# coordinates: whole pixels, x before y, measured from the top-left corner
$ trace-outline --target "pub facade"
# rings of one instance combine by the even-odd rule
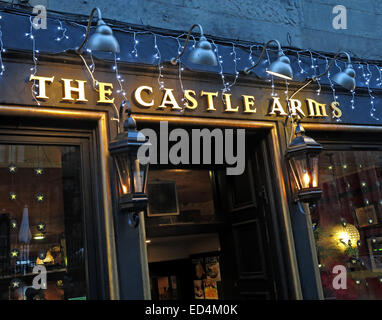
[[[162,32],[117,29],[110,33],[103,20],[83,35],[84,27],[51,16],[47,23],[58,27],[34,31],[31,16],[4,11],[2,15],[3,50],[1,54],[3,69],[0,88],[0,295],[3,300],[44,299],[151,299],[155,300],[296,299],[382,299],[382,210],[380,78],[380,67],[370,69],[366,60],[350,61],[334,55],[298,56],[293,48],[276,48],[267,44],[255,51],[250,45],[238,44],[236,48],[195,33],[193,43]],[[302,173],[291,170],[286,155],[297,136],[309,137],[322,147],[318,160]],[[119,51],[89,50],[97,33],[116,39]],[[291,67],[293,77],[281,78],[271,71],[278,59]],[[299,197],[299,178],[320,195],[311,201]],[[343,72],[354,79],[355,89],[337,84],[335,74]],[[199,48],[215,56],[216,64],[203,63],[194,56]],[[137,158],[138,149],[145,141],[151,160],[148,167]],[[46,286],[35,287],[32,280],[45,269]],[[255,66],[251,72],[245,72],[249,66]],[[238,170],[229,174],[229,168]]]

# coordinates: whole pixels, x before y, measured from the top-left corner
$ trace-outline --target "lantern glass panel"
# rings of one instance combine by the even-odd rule
[[[310,167],[312,179],[312,187],[317,188],[318,186],[318,166],[319,156],[317,155],[313,155],[310,159]]]
[[[115,161],[118,174],[118,176],[120,187],[120,192],[123,194],[127,194],[132,193],[130,175],[131,169],[130,165],[131,161],[129,157],[126,153],[120,153],[122,154],[117,154],[115,157]]]
[[[310,187],[311,179],[311,177],[309,173],[307,159],[305,154],[301,154],[291,158],[290,159],[289,161],[292,173],[294,177],[298,190],[304,189]]]
[[[140,163],[138,159],[134,159],[134,185],[135,192],[139,193],[143,193],[145,192],[146,178],[147,174],[147,169],[148,165],[146,163],[145,165]]]

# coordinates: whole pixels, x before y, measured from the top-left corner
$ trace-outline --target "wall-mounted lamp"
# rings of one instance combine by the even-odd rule
[[[131,106],[126,100],[128,117],[124,122],[124,131],[118,134],[116,138],[109,144],[109,151],[114,160],[115,165],[118,177],[119,199],[119,207],[120,211],[129,214],[129,225],[133,227],[137,227],[139,223],[139,218],[138,213],[146,209],[147,203],[146,184],[148,168],[148,164],[141,164],[138,158],[138,149],[144,144],[148,142],[144,135],[136,130],[136,125],[135,121],[131,116]]]
[[[275,42],[278,47],[278,58],[273,62],[271,64],[266,70],[267,73],[280,78],[289,80],[293,80],[293,72],[291,67],[289,58],[285,55],[278,40],[270,40],[265,44],[258,60],[254,65],[248,68],[244,69],[244,73],[247,74],[259,64],[264,56],[267,48],[271,42]]]
[[[90,14],[89,20],[86,31],[85,37],[82,43],[76,50],[77,53],[80,54],[82,49],[87,41],[87,48],[93,51],[99,51],[117,53],[121,50],[120,49],[119,44],[115,37],[114,37],[112,29],[102,20],[101,12],[99,8],[94,8]],[[97,12],[98,16],[97,27],[94,33],[88,40],[90,29],[93,19],[95,12]]]
[[[307,202],[307,203],[314,202],[320,199],[322,192],[318,185],[318,165],[319,155],[323,147],[313,139],[305,135],[305,130],[299,123],[296,127],[295,133],[296,137],[291,142],[288,146],[285,156],[289,166],[292,182],[294,186],[295,192],[294,196],[296,201]]]
[[[319,75],[307,80],[306,83],[299,88],[290,96],[289,100],[293,98],[295,95],[306,87],[312,82],[317,80],[328,73],[330,69],[333,65],[335,60],[339,55],[344,54],[347,58],[347,65],[344,71],[339,72],[332,77],[333,81],[345,88],[351,91],[355,89],[356,85],[355,76],[356,74],[351,63],[350,55],[346,52],[340,52],[335,55],[325,71]]]
[[[200,37],[199,41],[196,45],[196,47],[190,54],[188,58],[189,61],[195,64],[200,64],[204,65],[217,66],[217,59],[215,53],[213,52],[211,44],[207,40],[204,35],[202,27],[200,24],[194,24],[190,29],[187,36],[185,43],[181,52],[178,56],[171,59],[171,63],[175,66],[178,62],[178,59],[183,55],[187,47],[192,30],[196,27],[198,27],[200,31]]]

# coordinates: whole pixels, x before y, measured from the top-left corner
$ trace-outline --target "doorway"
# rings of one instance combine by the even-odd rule
[[[284,272],[282,246],[279,241],[279,235],[275,235],[278,227],[272,213],[273,197],[269,197],[270,172],[267,152],[266,133],[247,133],[246,158],[246,168],[243,174],[235,176],[227,176],[225,168],[216,166],[204,167],[168,167],[150,166],[147,188],[149,203],[145,216],[146,238],[152,298],[160,300],[184,299],[191,300],[262,299],[274,299],[285,298],[286,284],[282,276]]]

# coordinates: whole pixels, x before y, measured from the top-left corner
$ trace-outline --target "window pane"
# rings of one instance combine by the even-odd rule
[[[322,282],[325,298],[330,299],[382,299],[382,171],[382,152],[376,151],[326,151],[320,156],[319,165],[319,184],[323,192],[323,196],[316,208],[312,210],[312,216]],[[345,266],[347,272],[346,281],[346,289],[337,288],[333,284],[333,278],[338,275],[333,272],[333,268],[339,265]]]
[[[77,298],[86,296],[84,244],[84,228],[82,211],[80,152],[79,147],[69,146],[1,145],[0,150],[0,299],[64,299]],[[47,288],[32,287],[34,278],[33,269],[37,266],[41,266],[46,269]]]

